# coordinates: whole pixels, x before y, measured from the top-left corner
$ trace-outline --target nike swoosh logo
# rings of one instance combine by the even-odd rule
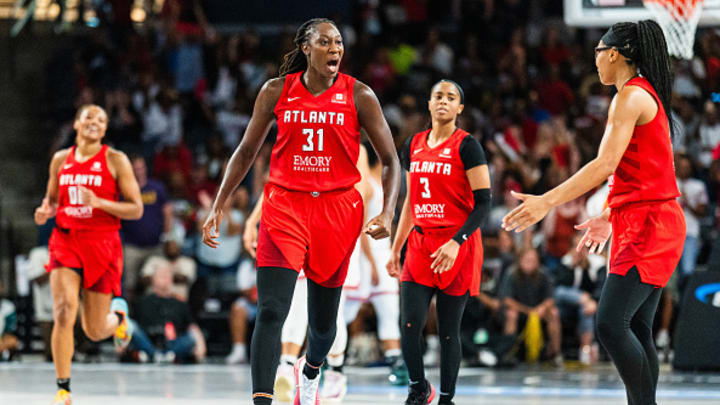
[[[65,170],[71,168],[72,166],[72,164],[67,164],[63,166],[63,170],[64,168]]]
[[[463,234],[462,236],[463,240],[467,241],[466,240],[468,239],[467,234]]]
[[[356,201],[358,202],[353,203],[353,207],[356,208],[360,201]]]
[[[270,194],[269,192],[268,200],[271,199],[274,193],[274,190],[271,190]]]
[[[290,102],[294,101],[295,100],[302,98],[300,97],[288,97],[287,101]]]
[[[413,154],[416,154],[422,151],[424,149],[420,148],[419,149],[415,149],[413,152]]]

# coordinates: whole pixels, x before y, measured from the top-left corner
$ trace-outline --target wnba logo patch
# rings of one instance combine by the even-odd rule
[[[346,102],[345,95],[342,93],[336,93],[331,100],[331,102],[336,103],[342,104],[346,104]]]
[[[97,162],[94,162],[90,170],[92,171],[96,171],[97,172],[102,171],[102,167],[100,162],[99,161],[95,161]]]

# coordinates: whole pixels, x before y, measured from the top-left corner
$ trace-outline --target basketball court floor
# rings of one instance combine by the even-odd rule
[[[195,404],[210,405],[250,404],[250,371],[248,366],[203,365],[186,366],[106,364],[74,364],[72,385],[74,405],[103,405],[122,404],[145,405]],[[461,369],[455,405],[626,405],[623,388],[614,370],[608,365],[600,365],[588,370],[531,368],[496,370],[469,368]],[[0,363],[0,404],[49,405],[54,394],[54,372],[51,364],[38,362]],[[658,405],[671,405],[720,404],[720,374],[700,374],[672,372],[664,366],[661,376]],[[384,368],[358,368],[348,367],[347,372],[350,383],[344,404],[398,405],[403,403],[407,389],[388,385]],[[436,385],[439,380],[438,369],[433,369],[427,377]]]

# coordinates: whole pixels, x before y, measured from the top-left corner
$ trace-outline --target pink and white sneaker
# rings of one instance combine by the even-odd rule
[[[320,405],[319,398],[319,390],[320,374],[313,379],[309,379],[304,375],[303,370],[306,363],[305,355],[295,363],[294,370],[296,386],[296,392],[293,404],[296,405]]]
[[[337,371],[327,370],[324,373],[324,380],[322,388],[320,391],[320,397],[324,403],[341,403],[347,392],[347,376]]]

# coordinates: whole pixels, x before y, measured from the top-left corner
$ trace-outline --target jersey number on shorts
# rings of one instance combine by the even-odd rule
[[[429,182],[428,178],[422,177],[420,178],[419,179],[420,183],[424,186],[424,191],[422,191],[421,196],[424,198],[431,198],[431,194],[429,188]]]
[[[303,135],[307,135],[307,143],[301,147],[303,151],[310,152],[314,151],[314,145],[313,141],[314,135],[314,130],[311,128],[306,128],[302,130]],[[323,151],[323,129],[317,129],[318,141],[318,151]]]

